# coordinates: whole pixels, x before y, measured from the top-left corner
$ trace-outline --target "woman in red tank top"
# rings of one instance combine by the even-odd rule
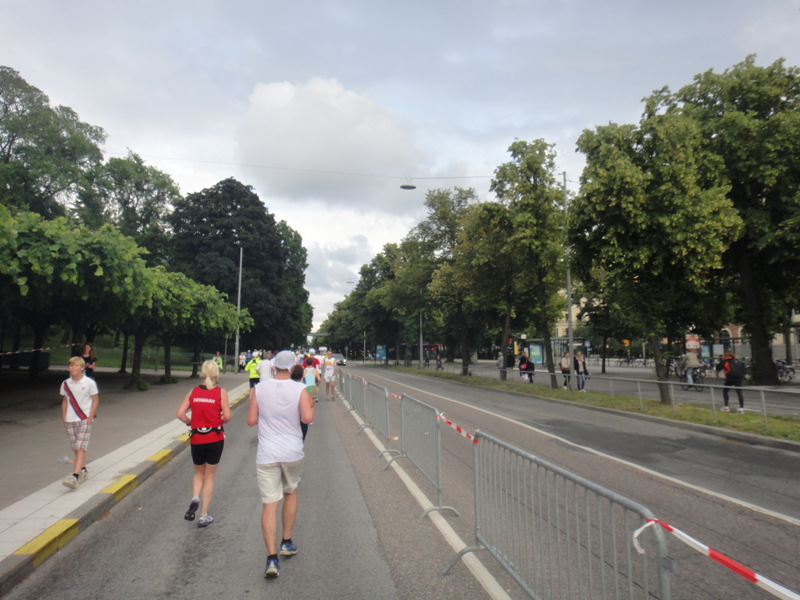
[[[219,369],[215,361],[209,360],[203,363],[201,373],[205,378],[204,383],[192,389],[183,400],[176,413],[176,417],[191,427],[191,447],[194,470],[192,485],[193,496],[189,507],[184,516],[186,520],[193,521],[199,506],[201,515],[198,521],[198,527],[205,527],[212,523],[214,519],[207,511],[213,492],[215,474],[222,454],[225,438],[222,424],[231,420],[231,412],[226,390],[217,385]]]

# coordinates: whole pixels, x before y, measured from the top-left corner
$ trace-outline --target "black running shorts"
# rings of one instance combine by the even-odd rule
[[[220,461],[223,450],[224,440],[220,440],[215,442],[200,444],[195,444],[191,445],[191,451],[193,462],[194,464],[199,466],[204,464],[217,465]]]

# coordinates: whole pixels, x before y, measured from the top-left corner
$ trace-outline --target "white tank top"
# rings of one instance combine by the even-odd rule
[[[299,403],[301,394],[305,387],[303,383],[290,380],[269,379],[256,385],[255,390],[259,414],[258,423],[258,439],[257,464],[266,464],[298,461],[304,457]]]

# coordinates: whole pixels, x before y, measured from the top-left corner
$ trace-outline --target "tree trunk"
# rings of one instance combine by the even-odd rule
[[[127,373],[127,365],[129,346],[130,333],[126,331],[123,335],[123,347],[120,367],[118,373]]]
[[[141,368],[142,356],[145,340],[147,336],[142,332],[134,333],[134,347],[131,372],[131,375],[125,388],[143,391],[148,389],[141,376]]]
[[[201,351],[202,339],[195,340],[193,357],[192,358],[192,371],[190,377],[195,378],[199,377],[200,365]]]
[[[470,360],[471,360],[469,344],[469,332],[467,326],[462,326],[460,330],[460,349],[462,361],[461,375],[465,376],[469,375]],[[462,325],[465,322],[463,318],[463,312],[459,311],[461,318]]]
[[[659,383],[658,384],[661,403],[665,405],[671,404],[670,384],[666,382],[668,378],[667,368],[664,363],[664,359],[659,342],[659,337],[655,334],[650,337],[651,346],[653,353],[653,358],[656,370],[656,379]]]
[[[41,364],[42,351],[40,349],[44,346],[45,333],[47,329],[48,325],[36,325],[34,328],[34,352],[32,353],[29,370],[30,378],[34,379],[37,378],[42,369]]]
[[[504,367],[500,370],[500,379],[504,381],[509,378],[509,374],[507,371],[507,355],[509,350],[508,347],[508,340],[510,333],[510,307],[507,301],[505,307],[505,311],[501,343],[500,350],[502,354]]]
[[[745,320],[745,326],[750,336],[752,360],[751,376],[754,381],[761,385],[778,385],[778,379],[772,356],[772,351],[770,345],[771,340],[766,328],[763,317],[764,309],[759,287],[755,281],[751,262],[745,242],[741,241],[735,243],[735,249],[740,275],[740,282]]]
[[[539,283],[536,286],[536,296],[540,318],[539,326],[543,334],[543,338],[546,368],[550,381],[550,385],[553,390],[558,389],[558,378],[555,372],[555,365],[553,353],[551,333],[551,325],[547,317],[547,307],[548,301],[544,284],[542,283],[546,275],[543,269],[540,269],[537,275]]]
[[[165,379],[171,378],[171,340],[169,340],[164,342],[164,375]],[[156,350],[156,362],[157,360],[157,348]],[[157,367],[157,361],[156,364]]]
[[[601,352],[601,359],[602,363],[601,372],[604,376],[606,373],[606,368],[607,342],[608,338],[607,333],[603,333],[603,338]]]

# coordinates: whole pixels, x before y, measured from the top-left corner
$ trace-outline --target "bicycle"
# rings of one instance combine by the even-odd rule
[[[779,359],[776,363],[776,367],[777,373],[779,380],[783,383],[788,383],[792,381],[795,376],[795,372],[794,368],[790,366],[783,361]]]
[[[700,392],[703,391],[706,376],[705,371],[705,367],[702,366],[698,367],[693,367],[694,372],[692,379],[692,383],[689,383],[687,376],[688,369],[680,375],[681,387],[684,391],[687,391],[693,387],[696,391]]]

